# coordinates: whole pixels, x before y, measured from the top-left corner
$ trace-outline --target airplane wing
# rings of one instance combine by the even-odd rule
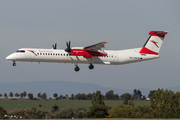
[[[98,51],[99,50],[103,47],[104,49],[104,45],[108,42],[99,42],[101,43],[97,43],[97,44],[86,47],[84,47],[84,51],[85,50]]]

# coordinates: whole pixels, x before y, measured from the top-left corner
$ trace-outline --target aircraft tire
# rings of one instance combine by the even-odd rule
[[[16,63],[14,61],[13,66],[16,66]]]
[[[93,69],[94,67],[91,63],[89,66],[89,69]]]
[[[75,70],[77,72],[81,69],[79,67],[75,67],[74,71]]]

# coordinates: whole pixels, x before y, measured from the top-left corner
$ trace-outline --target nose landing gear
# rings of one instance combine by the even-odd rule
[[[15,66],[16,66],[16,64],[14,60],[12,65]]]

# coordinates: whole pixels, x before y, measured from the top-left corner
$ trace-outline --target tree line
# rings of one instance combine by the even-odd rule
[[[132,96],[134,100],[138,100],[145,99],[145,95],[142,95],[141,91],[136,89],[134,89],[133,92],[133,94],[125,93],[121,95],[116,94],[115,95],[113,90],[110,90],[103,95],[105,101],[106,100],[122,100],[124,98],[125,94],[128,94],[128,99],[129,101],[131,96]],[[7,97],[14,98],[12,97],[17,98],[23,98],[27,97],[32,100],[35,99],[35,100],[38,99],[47,99],[47,95],[46,93],[40,94],[42,93],[38,93],[37,96],[35,96],[31,93],[28,93],[27,95],[26,91],[25,91],[21,93],[17,93],[17,92],[13,94],[13,92],[10,92],[9,95],[7,93],[1,94],[0,93],[0,97],[9,98]],[[54,99],[59,100],[65,99],[76,100],[74,99],[79,100],[92,100],[92,96],[96,93],[94,92],[95,93],[83,94],[85,93],[71,94],[71,96],[67,95],[69,94],[64,95],[60,94],[59,96],[58,93],[54,93],[53,95]],[[149,97],[151,96],[152,92],[151,90],[148,96]],[[51,97],[50,99],[52,99]]]
[[[54,119],[61,118],[112,118],[180,118],[180,92],[173,93],[175,92],[168,90],[159,89],[155,91],[151,91],[149,95],[153,95],[150,98],[150,105],[142,105],[134,106],[133,103],[134,98],[139,97],[137,96],[133,96],[136,94],[134,94],[130,96],[130,100],[128,100],[129,95],[126,93],[124,94],[123,103],[116,106],[112,108],[112,107],[105,105],[104,100],[104,95],[99,91],[95,91],[97,92],[92,95],[92,100],[91,98],[92,103],[91,107],[87,110],[83,108],[77,108],[69,107],[60,109],[57,105],[52,106],[52,110],[48,112],[49,111],[44,111],[34,108],[21,110],[19,109],[13,111],[7,116],[11,117],[13,116],[17,118],[35,119],[50,118],[56,118]],[[5,118],[7,118],[6,114],[8,113],[1,107],[0,108],[0,119]]]

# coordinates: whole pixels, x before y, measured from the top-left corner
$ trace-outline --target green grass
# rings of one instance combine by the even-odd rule
[[[89,109],[89,108],[91,105],[91,100],[0,100],[0,106],[4,108],[9,111],[13,110],[14,109],[20,109],[33,108],[37,108],[42,110],[46,110],[48,111],[52,109],[52,105],[53,107],[55,104],[61,108],[67,107],[71,107],[84,108]],[[107,105],[113,107],[117,106],[118,104],[122,104],[123,102],[123,100],[105,100],[105,105]],[[139,105],[143,105],[144,104],[148,105],[151,103],[148,101],[133,101],[133,102],[135,106]],[[42,105],[42,107],[39,107],[39,105]]]

